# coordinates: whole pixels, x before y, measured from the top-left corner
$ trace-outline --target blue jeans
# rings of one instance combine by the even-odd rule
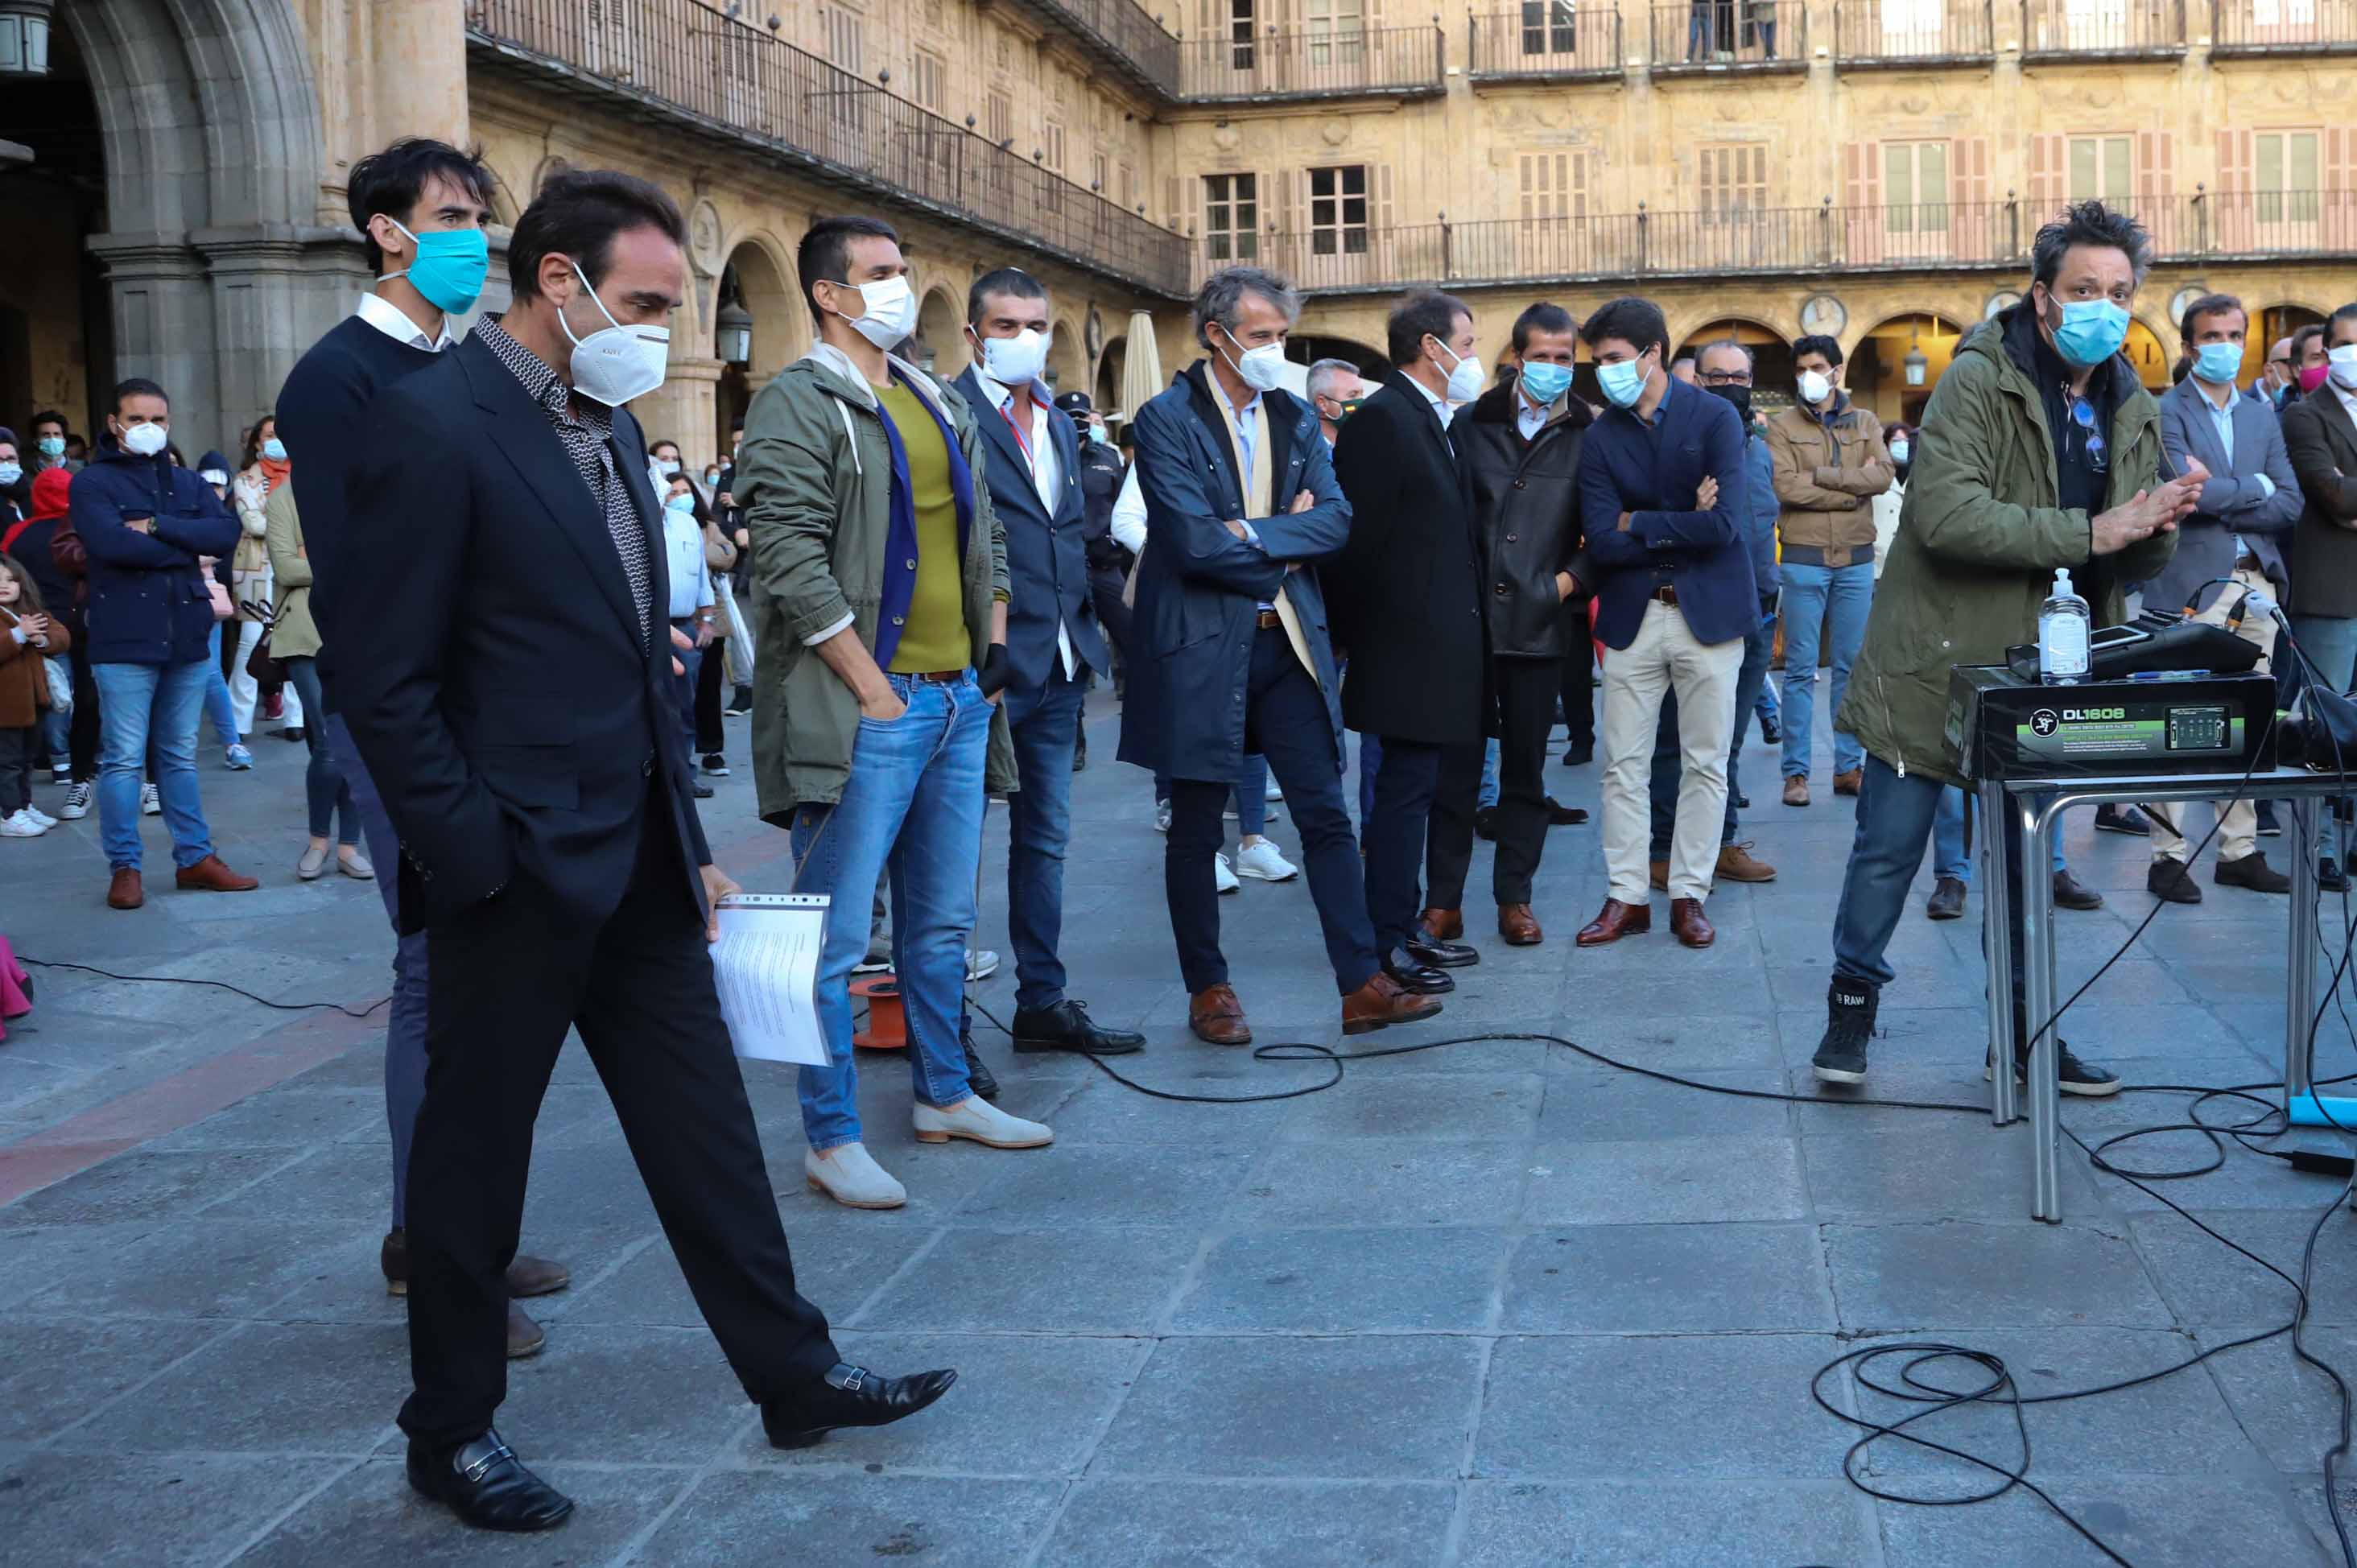
[[[1501,793],[1501,752],[1499,741],[1493,737],[1486,741],[1477,801],[1480,809],[1491,809],[1497,805]]]
[[[1072,765],[1086,686],[1066,677],[1060,660],[1052,663],[1045,684],[1032,689],[1010,688],[1004,697],[1021,787],[1010,796],[1007,904],[1009,934],[1017,968],[1018,1009],[1044,1009],[1063,1001],[1068,975],[1059,955],[1064,869],[1069,835]]]
[[[1269,772],[1265,758],[1260,753],[1243,753],[1233,791],[1240,837],[1255,837],[1265,833],[1266,820],[1266,789]],[[1157,774],[1154,779],[1157,801],[1167,801],[1172,799],[1171,779],[1168,775]]]
[[[1970,884],[1973,864],[1965,846],[1965,800],[1963,790],[1952,785],[1943,789],[1934,813],[1932,833],[1934,876]]]
[[[816,1011],[833,1061],[800,1071],[800,1096],[808,1144],[817,1153],[861,1140],[848,984],[851,970],[866,953],[874,892],[888,865],[892,876],[894,966],[906,1012],[912,1086],[917,1100],[941,1109],[971,1097],[959,1029],[966,945],[976,919],[974,897],[985,801],[984,781],[991,711],[970,671],[953,685],[888,673],[908,711],[889,723],[861,717],[843,795],[834,807],[808,805],[796,811],[791,844],[801,870],[794,890],[832,897],[816,981]]]
[[[53,709],[42,711],[40,725],[42,750],[36,762],[45,764],[70,757],[70,714],[59,713]]]
[[[695,691],[703,660],[708,650],[693,648],[682,650],[672,644],[670,650],[682,665],[683,672],[672,678],[673,699],[692,769],[696,752],[694,717]],[[686,634],[693,642],[696,632],[692,617],[671,619],[670,625]]]
[[[397,1230],[404,1225],[406,1180],[418,1112],[425,1095],[426,1069],[425,1037],[427,1020],[427,939],[425,931],[399,934],[400,843],[381,800],[340,717],[330,714],[323,720],[334,761],[346,782],[371,860],[380,868],[374,881],[396,935],[393,986],[387,1017],[384,1079],[393,1167],[391,1225]]]
[[[1782,772],[1785,777],[1805,776],[1811,771],[1811,747],[1821,631],[1830,608],[1831,713],[1837,713],[1846,690],[1850,671],[1862,643],[1874,588],[1871,562],[1835,568],[1786,564],[1781,569],[1785,659],[1781,702],[1783,730]],[[1862,767],[1865,752],[1856,738],[1836,730],[1833,744],[1835,773],[1853,771]]]
[[[205,713],[211,722],[217,739],[224,751],[241,742],[242,738],[236,727],[233,703],[226,677],[221,667],[221,623],[216,621],[210,635],[209,656],[210,673],[205,699]]]
[[[143,862],[140,829],[142,776],[152,741],[164,819],[173,839],[175,865],[185,869],[214,854],[202,811],[194,759],[196,732],[212,667],[201,660],[171,667],[103,662],[91,667],[100,694],[101,753],[98,789],[102,845],[113,869],[138,869]]]
[[[285,660],[288,683],[295,688],[306,716],[305,731],[309,755],[306,779],[308,833],[313,839],[326,839],[334,832],[338,844],[350,848],[359,843],[359,828],[351,788],[340,773],[324,725],[327,716],[316,656],[291,656]]]

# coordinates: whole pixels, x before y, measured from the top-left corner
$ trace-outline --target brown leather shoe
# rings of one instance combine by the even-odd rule
[[[1772,882],[1777,875],[1775,869],[1751,855],[1749,843],[1728,843],[1721,846],[1713,878],[1722,877],[1737,882],[1756,884]]]
[[[1651,928],[1650,905],[1632,905],[1608,898],[1598,917],[1577,934],[1576,944],[1583,948],[1609,944],[1625,936],[1647,933]]]
[[[1436,940],[1453,941],[1462,940],[1464,929],[1461,909],[1445,908],[1426,908],[1422,913],[1421,923],[1426,934]]]
[[[1785,779],[1782,789],[1782,803],[1789,807],[1806,807],[1811,803],[1807,778],[1803,775],[1792,775]]]
[[[1855,797],[1860,794],[1862,788],[1862,768],[1835,773],[1833,781],[1834,793],[1838,796]]]
[[[1715,929],[1705,916],[1701,901],[1689,898],[1674,898],[1671,902],[1671,928],[1680,943],[1691,949],[1706,949],[1715,941]]]
[[[197,864],[178,869],[176,874],[176,885],[179,889],[226,892],[255,890],[260,885],[256,878],[235,873],[215,855],[208,855]]]
[[[1342,1028],[1345,1035],[1363,1033],[1394,1025],[1415,1022],[1436,1015],[1443,1009],[1437,996],[1410,993],[1380,969],[1359,990],[1342,998]]]
[[[1511,945],[1536,945],[1544,940],[1544,932],[1528,904],[1500,905],[1498,912],[1498,928],[1500,935]]]
[[[1649,883],[1653,890],[1666,892],[1668,886],[1669,862],[1665,860],[1649,861]]]
[[[1214,1045],[1235,1046],[1248,1045],[1252,1038],[1240,1002],[1230,985],[1219,983],[1194,994],[1190,1000],[1189,1026],[1199,1038]]]
[[[144,888],[140,871],[136,868],[121,867],[113,870],[107,898],[108,907],[117,910],[135,910],[144,905]]]
[[[525,1358],[537,1354],[545,1345],[545,1333],[534,1320],[511,1302],[507,1308],[506,1331],[506,1355],[510,1359]]]
[[[565,1265],[552,1261],[518,1253],[506,1270],[506,1283],[511,1297],[523,1298],[547,1294],[563,1290],[569,1285],[569,1272]]]

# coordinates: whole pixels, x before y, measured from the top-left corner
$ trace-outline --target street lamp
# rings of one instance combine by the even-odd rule
[[[1928,359],[1917,345],[1910,343],[1910,349],[1902,361],[1905,384],[1911,388],[1920,388],[1925,384],[1928,372]]]
[[[715,320],[718,358],[726,362],[742,365],[750,362],[754,317],[733,295],[718,309]]]
[[[54,0],[0,0],[0,77],[46,77],[49,71],[48,54]]]

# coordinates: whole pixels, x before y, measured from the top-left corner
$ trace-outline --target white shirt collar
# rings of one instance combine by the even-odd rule
[[[365,292],[361,297],[355,313],[365,322],[395,340],[427,352],[437,353],[451,346],[456,340],[449,329],[447,316],[444,318],[438,340],[429,340],[425,333],[399,309],[371,292]]]
[[[1425,398],[1445,424],[1448,418],[1448,409],[1444,399],[1428,389],[1420,380],[1403,371],[1402,378]]]
[[[1019,389],[999,381],[976,366],[974,371],[977,380],[990,396],[995,406],[1003,408],[1009,396],[1018,396],[1030,405],[1043,407],[1052,406],[1051,401],[1042,393],[1037,381]]]
[[[2357,422],[2357,392],[2344,387],[2328,378],[2326,385],[2330,388],[2353,422]]]

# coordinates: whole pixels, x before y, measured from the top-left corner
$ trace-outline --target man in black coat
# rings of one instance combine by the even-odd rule
[[[1577,581],[1568,568],[1581,541],[1576,479],[1582,437],[1593,413],[1570,392],[1578,324],[1562,307],[1544,302],[1526,308],[1512,329],[1517,375],[1482,396],[1451,425],[1457,458],[1473,504],[1476,546],[1487,595],[1491,667],[1498,702],[1500,781],[1492,882],[1500,936],[1512,945],[1535,945],[1544,934],[1531,908],[1531,890],[1552,818],[1542,776],[1567,644],[1577,634],[1562,609]],[[1460,903],[1469,865],[1485,746],[1477,739],[1445,751],[1429,829],[1427,925],[1461,924]]]
[[[712,905],[737,888],[712,863],[696,812],[683,738],[670,719],[665,558],[638,423],[620,406],[664,380],[668,317],[685,295],[684,220],[661,189],[626,174],[575,171],[550,178],[516,226],[508,253],[514,307],[377,397],[350,487],[351,523],[333,559],[368,595],[337,593],[318,607],[345,721],[399,834],[403,924],[426,931],[431,972],[425,1087],[408,1173],[412,1393],[401,1412],[411,1486],[481,1528],[536,1530],[563,1521],[573,1504],[523,1467],[490,1425],[505,1391],[506,1269],[517,1244],[534,1119],[559,1048],[575,1027],[601,1075],[682,1271],[775,1444],[800,1447],[831,1428],[893,1421],[939,1398],[953,1373],[888,1380],[840,1362],[821,1311],[796,1294],[791,1257],[702,940],[717,930]]]
[[[1473,537],[1472,507],[1448,435],[1452,405],[1472,402],[1483,382],[1470,310],[1454,296],[1429,291],[1410,295],[1390,314],[1386,334],[1394,372],[1342,427],[1334,455],[1336,474],[1353,512],[1350,540],[1329,577],[1338,641],[1349,651],[1342,705],[1347,726],[1380,739],[1382,753],[1372,808],[1364,824],[1366,901],[1386,972],[1408,990],[1430,994],[1454,989],[1445,968],[1478,961],[1477,950],[1458,941],[1462,922],[1429,928],[1417,919],[1426,833],[1445,747],[1480,744],[1491,725],[1483,601]]]

